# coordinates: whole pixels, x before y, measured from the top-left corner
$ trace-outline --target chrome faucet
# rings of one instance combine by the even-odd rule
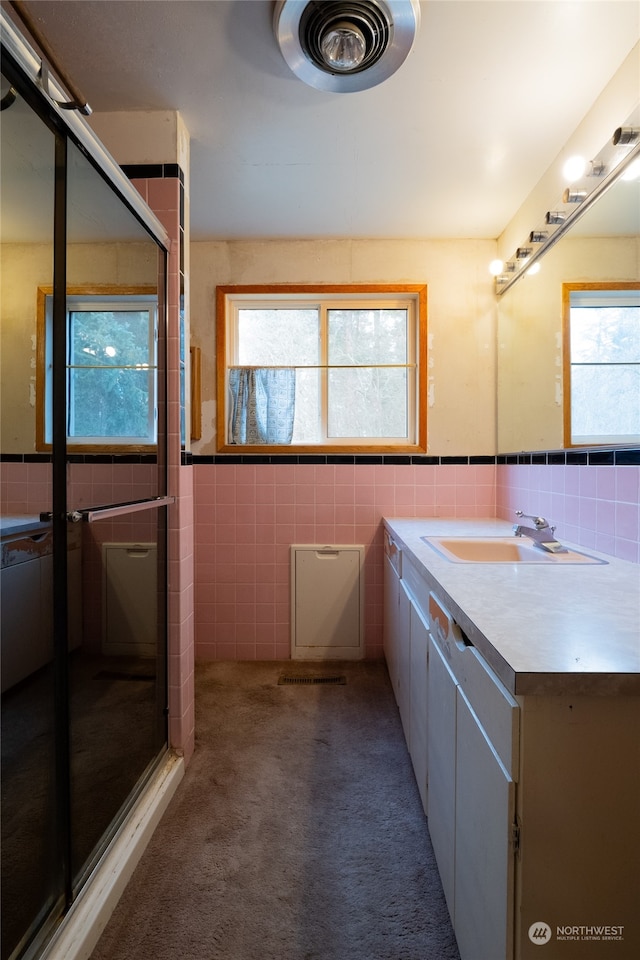
[[[554,538],[555,526],[550,526],[545,518],[537,516],[524,514],[521,510],[517,510],[515,515],[521,518],[533,520],[534,527],[526,526],[519,524],[514,525],[513,530],[515,536],[525,536],[533,540],[534,544],[545,550],[553,553],[566,552],[568,549]]]

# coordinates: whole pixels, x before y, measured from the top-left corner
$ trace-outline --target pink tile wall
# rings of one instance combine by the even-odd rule
[[[365,544],[365,654],[369,658],[382,656],[382,581],[383,569],[382,516],[444,516],[479,517],[495,515],[495,467],[491,465],[458,466],[296,465],[201,465],[194,466],[195,520],[195,653],[197,659],[282,659],[290,657],[289,546],[294,543]]]
[[[40,512],[50,511],[52,507],[51,498],[51,488],[52,468],[50,463],[1,462],[0,467],[0,512],[4,515],[28,515],[38,516]]]
[[[168,410],[169,491],[179,499],[169,512],[169,734],[171,745],[189,759],[195,747],[193,572],[194,559],[193,544],[193,486],[192,467],[181,467],[180,404],[180,299],[181,289],[180,266],[180,243],[185,241],[180,232],[180,182],[176,177],[131,181],[163,224],[172,241],[168,262],[168,297],[167,304],[168,332],[167,355],[170,401]]]
[[[557,537],[636,563],[640,562],[640,467],[515,465],[482,466],[203,465],[180,467],[174,462],[171,469],[172,491],[178,494],[178,503],[171,511],[169,576],[170,583],[169,666],[170,688],[170,728],[173,745],[189,754],[193,748],[193,659],[288,659],[290,650],[289,587],[289,544],[294,543],[363,543],[366,548],[366,587],[365,640],[367,657],[380,657],[382,650],[382,516],[498,516],[512,520],[516,509],[543,515],[557,525]],[[49,464],[2,464],[2,508],[10,513],[39,512],[48,488]],[[94,465],[85,479],[105,484],[112,482],[108,466]],[[113,539],[141,539],[141,530],[112,531]],[[85,496],[78,486],[79,503]]]
[[[589,466],[501,465],[497,467],[496,516],[515,520],[515,509],[521,509],[525,512],[544,516],[556,526],[556,537],[635,563],[640,562],[640,466]]]

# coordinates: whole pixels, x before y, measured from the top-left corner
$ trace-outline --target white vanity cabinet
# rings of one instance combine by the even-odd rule
[[[427,812],[428,784],[428,737],[427,720],[428,698],[428,627],[424,617],[414,602],[410,600],[409,615],[409,632],[410,640],[409,663],[410,707],[409,725],[410,729],[409,750],[416,780],[424,811]]]
[[[416,575],[415,569],[401,553],[392,538],[385,534],[384,613],[383,646],[389,674],[397,704],[423,807],[426,813],[427,795],[427,731],[428,629],[426,619],[417,605],[412,592]]]
[[[431,635],[429,641],[428,714],[429,787],[427,813],[429,820],[429,830],[450,915],[453,919],[455,906],[455,806],[457,682],[442,651]]]
[[[419,784],[425,767],[428,826],[462,960],[592,960],[636,960],[640,955],[640,652],[640,582],[637,565],[611,560],[585,569],[489,564],[468,565],[449,562],[425,543],[423,536],[503,536],[502,521],[400,519],[384,523],[400,557],[394,572],[396,610],[409,609],[395,620],[395,650],[409,649],[409,749]],[[428,635],[425,690],[424,630]],[[426,751],[420,742],[426,728]]]
[[[32,674],[50,661],[53,654],[53,541],[51,529],[34,521],[34,528],[3,536],[0,546],[0,606],[1,618],[0,641],[2,645],[2,669],[1,688],[3,693]],[[69,530],[67,561],[69,573],[68,633],[70,650],[77,647],[82,640],[81,541],[81,528],[75,527]]]
[[[385,532],[384,606],[383,647],[390,679],[396,701],[399,707],[403,699],[402,682],[402,675],[407,673],[409,641],[409,601],[401,580],[402,554],[394,540]]]
[[[393,546],[385,545],[385,653],[422,802],[428,817],[429,829],[445,895],[463,960],[514,960],[514,887],[516,798],[515,785],[518,768],[519,706],[463,635],[407,555],[390,558]]]
[[[515,781],[517,777],[519,709],[516,701],[465,638],[434,594],[429,596],[429,681],[428,704],[429,755],[429,828],[462,960],[478,960],[485,957],[495,960],[509,960],[513,957],[515,848],[513,840],[516,811]]]

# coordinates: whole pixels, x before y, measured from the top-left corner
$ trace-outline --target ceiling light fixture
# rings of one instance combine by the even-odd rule
[[[366,55],[367,47],[365,36],[355,23],[347,22],[338,22],[335,26],[331,26],[320,36],[320,48],[323,61],[330,70],[338,72],[349,72],[359,69]]]
[[[581,156],[571,156],[565,163],[563,167],[563,177],[566,182],[572,183],[581,178],[584,174],[586,167],[586,160]]]
[[[640,130],[633,127],[618,127],[614,133],[612,140],[613,146],[633,144],[638,138],[640,134]]]
[[[420,21],[419,0],[277,0],[274,9],[274,32],[283,56],[293,73],[310,86],[323,91],[341,93],[362,91],[379,84],[396,72],[412,49]]]
[[[593,177],[600,177],[604,175],[606,171],[606,164],[600,160],[591,160],[588,168],[587,175]]]
[[[563,203],[582,203],[587,195],[587,190],[578,190],[570,188],[566,188],[563,194]]]
[[[524,245],[517,248],[515,255],[505,263],[504,269],[495,279],[496,292],[501,295],[515,283],[521,276],[533,273],[533,268],[539,260],[593,204],[605,192],[619,179],[631,179],[635,173],[640,172],[640,102],[634,109],[625,126],[618,127],[609,141],[599,152],[597,158],[584,165],[583,173],[574,179],[578,171],[577,156],[570,159],[575,162],[574,170],[563,168],[563,177],[573,182],[566,188],[558,205],[546,212],[544,226],[537,227],[528,234],[528,244],[535,244],[535,248]]]

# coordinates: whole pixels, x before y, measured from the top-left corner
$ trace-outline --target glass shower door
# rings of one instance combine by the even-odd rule
[[[41,949],[73,902],[167,749],[166,613],[167,509],[165,314],[165,252],[73,138],[5,48],[3,32],[3,72],[0,93],[0,272],[0,472],[2,532],[0,582],[2,717],[1,960],[15,960]]]
[[[166,743],[166,561],[167,517],[163,280],[163,254],[142,225],[79,149],[69,142],[67,160],[66,309],[64,319],[66,342],[65,384],[66,399],[66,485],[69,597],[69,654],[68,658],[71,844],[71,876],[74,891],[84,882],[130,807]]]
[[[40,522],[40,512],[52,510],[52,466],[49,454],[36,452],[37,412],[35,401],[36,318],[34,309],[37,287],[53,283],[54,188],[57,136],[26,102],[14,79],[3,74],[1,83],[0,142],[0,240],[2,284],[0,290],[0,444],[2,483],[2,532],[0,585],[0,617],[2,701],[1,734],[2,815],[1,857],[2,959],[17,955],[37,930],[58,914],[64,902],[64,832],[59,829],[62,801],[57,765],[61,746],[57,721],[59,695],[53,649],[54,594],[53,589],[54,531],[51,522]]]

